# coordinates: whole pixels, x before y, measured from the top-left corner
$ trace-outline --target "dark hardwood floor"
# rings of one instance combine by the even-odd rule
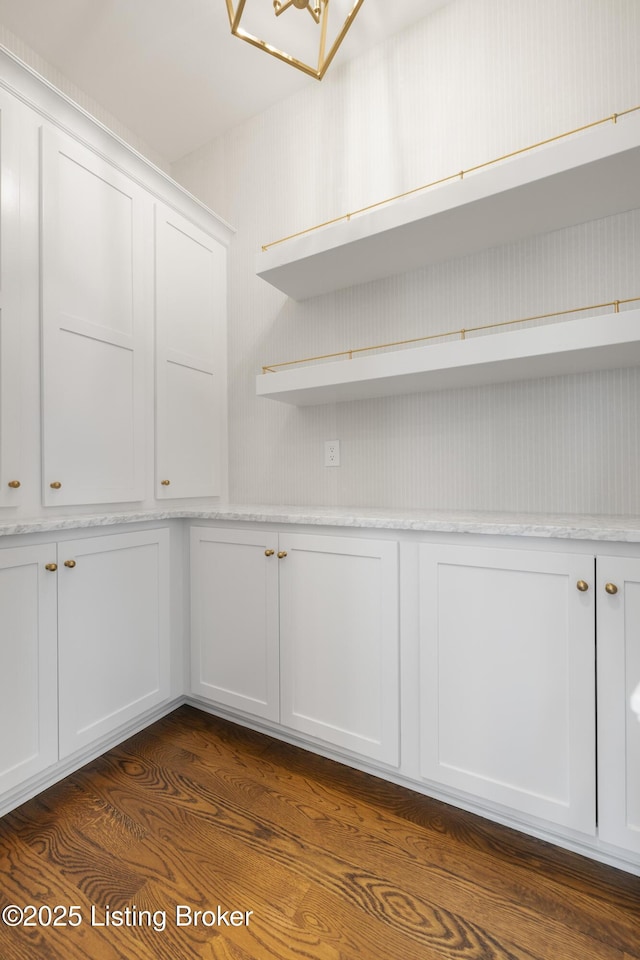
[[[348,768],[184,707],[0,820],[1,910],[10,904],[45,908],[24,913],[35,925],[11,927],[0,921],[0,960],[295,960],[613,960],[640,959],[640,879],[592,862]]]

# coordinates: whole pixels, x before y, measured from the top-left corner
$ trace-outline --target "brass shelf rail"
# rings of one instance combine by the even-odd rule
[[[445,183],[463,179],[465,175],[487,168],[501,162],[534,150],[538,148],[567,138],[585,131],[607,123],[617,123],[619,118],[640,110],[639,105],[583,125],[566,132],[553,136],[530,145],[510,152],[491,160],[483,162],[441,178],[365,206],[281,238],[262,245],[261,249],[264,253],[273,247],[331,225],[341,222],[347,222],[356,216]]]
[[[450,331],[441,332],[419,337],[360,347],[262,366],[262,374],[275,373],[281,368],[312,363],[319,361],[341,358],[350,360],[357,354],[379,350],[389,349],[438,339],[458,337],[462,340],[470,333],[541,320],[554,318],[576,313],[582,313],[612,307],[615,313],[619,313],[621,305],[640,302],[640,296],[631,298],[621,299],[522,318],[502,321]]]

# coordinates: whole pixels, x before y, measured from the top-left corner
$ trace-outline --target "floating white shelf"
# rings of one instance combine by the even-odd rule
[[[256,395],[296,405],[311,405],[454,388],[460,388],[599,370],[620,368],[640,365],[640,308],[622,312],[555,323],[516,331],[505,332],[338,361],[320,363],[259,375],[256,379]]]
[[[256,274],[294,299],[304,299],[472,253],[528,237],[640,207],[640,110],[612,121],[470,173],[459,179],[434,187],[276,245],[258,254]]]

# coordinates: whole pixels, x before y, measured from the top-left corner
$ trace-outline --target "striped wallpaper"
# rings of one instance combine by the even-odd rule
[[[230,497],[239,502],[620,514],[640,514],[640,371],[633,369],[300,409],[255,397],[254,378],[263,363],[596,302],[640,295],[640,210],[608,218],[300,303],[293,302],[255,276],[255,259],[261,243],[640,102],[640,2],[629,0],[454,0],[411,28],[284,101],[174,165],[173,176],[239,229],[231,250],[229,367],[230,377]],[[342,467],[323,467],[323,440],[341,440]]]

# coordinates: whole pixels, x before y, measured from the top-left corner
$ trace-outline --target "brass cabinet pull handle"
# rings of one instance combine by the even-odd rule
[[[589,587],[588,583],[586,581],[582,580],[578,580],[576,584],[577,589],[581,592],[585,592],[588,591]]]
[[[614,583],[609,582],[605,584],[605,591],[610,595],[614,595],[618,592],[618,588]]]
[[[21,482],[18,480],[13,480],[8,482],[8,487],[13,489],[17,489],[21,487]]]
[[[274,555],[275,551],[272,549],[267,549],[263,552],[265,553],[265,557],[270,557]]]
[[[277,555],[278,559],[282,559],[288,556],[286,551],[279,551]]]
[[[61,488],[62,485],[60,481],[55,481],[50,483],[51,488],[56,490]]]
[[[56,563],[49,563],[45,565],[45,570],[52,572],[53,572],[57,571],[58,567]]]
[[[165,479],[161,481],[161,485],[164,486],[169,486],[171,482],[170,480],[166,479]]]
[[[64,566],[68,568],[72,569],[76,567],[76,561],[74,560],[66,560],[68,561],[64,561]]]

